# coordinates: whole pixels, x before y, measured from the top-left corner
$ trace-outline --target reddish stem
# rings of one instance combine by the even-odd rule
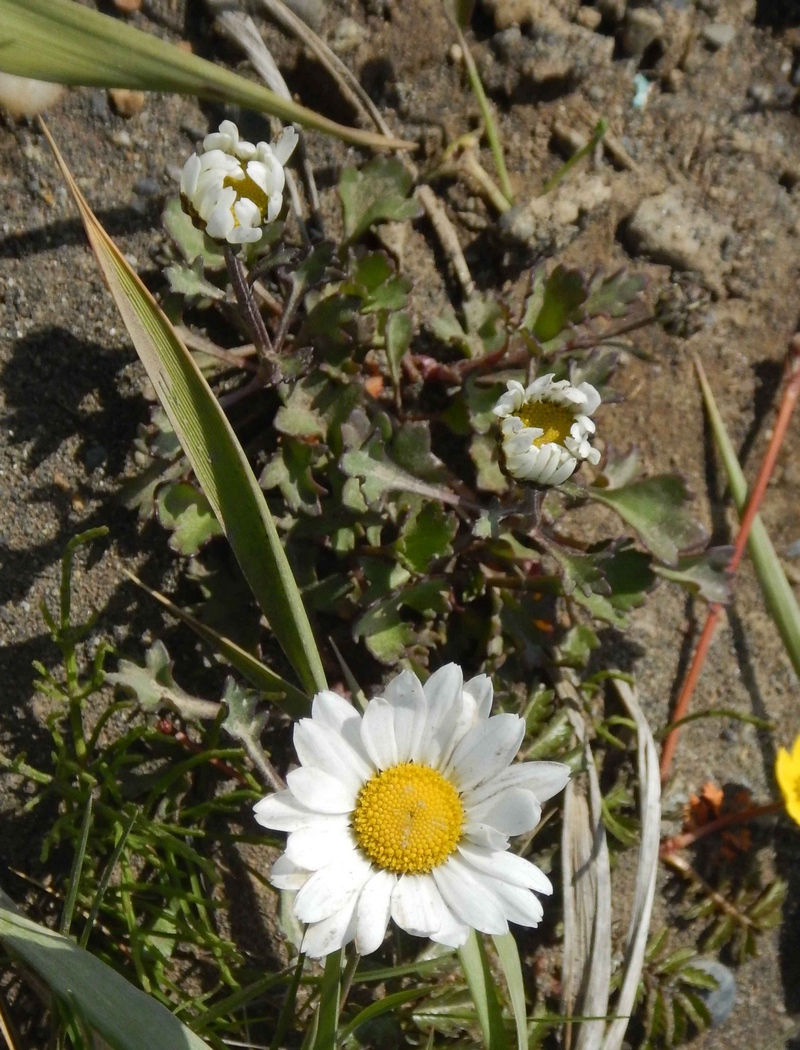
[[[746,823],[763,816],[770,815],[781,812],[784,808],[783,803],[779,802],[771,802],[743,810],[726,814],[691,831],[664,840],[661,846],[660,851],[662,858],[678,850],[686,848],[706,836],[739,824]]]
[[[740,523],[733,554],[728,567],[731,574],[737,572],[753,522],[759,509],[771,477],[789,422],[800,392],[800,333],[792,338],[786,363],[785,382],[782,398],[769,444]],[[673,712],[672,723],[681,721],[687,714],[690,702],[704,663],[722,607],[719,603],[710,603],[705,624]],[[666,737],[663,748],[660,767],[662,783],[667,779],[678,743],[679,729],[675,727]],[[696,361],[696,368],[701,369],[700,362]]]

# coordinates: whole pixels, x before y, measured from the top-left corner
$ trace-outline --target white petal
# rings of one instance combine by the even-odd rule
[[[398,762],[403,763],[418,758],[420,743],[425,727],[428,707],[426,697],[421,684],[416,675],[409,671],[403,671],[389,682],[384,691],[384,698],[391,708],[393,717]]]
[[[480,932],[492,934],[502,934],[508,931],[507,923],[499,903],[493,895],[487,891],[486,886],[471,874],[468,867],[458,854],[452,854],[445,863],[432,870],[432,876],[445,902],[457,918]]]
[[[549,483],[554,486],[560,485],[572,475],[577,467],[577,459],[569,458],[563,461],[561,465],[552,476]]]
[[[458,846],[458,851],[470,868],[500,881],[548,895],[552,893],[553,887],[549,879],[537,866],[525,859],[507,851],[488,850],[466,844]]]
[[[286,845],[286,854],[293,863],[310,871],[315,871],[328,865],[351,853],[356,846],[355,840],[349,827],[348,817],[330,816],[316,827],[300,829],[289,834]]]
[[[354,809],[357,792],[337,778],[316,767],[300,767],[287,774],[287,785],[296,799],[307,809],[321,813],[332,814],[350,813]]]
[[[298,893],[294,903],[294,915],[302,922],[310,923],[321,921],[328,918],[347,904],[353,894],[358,893],[368,880],[371,874],[371,864],[357,850],[350,855],[313,873],[308,879]]]
[[[313,826],[317,827],[330,819],[327,815],[312,811],[301,805],[287,789],[261,799],[254,807],[254,814],[258,823],[265,827],[278,831],[291,832]]]
[[[488,675],[482,674],[472,678],[464,684],[464,692],[468,693],[475,701],[479,720],[488,719],[491,709],[493,698],[493,688],[491,680]]]
[[[467,808],[474,806],[496,794],[512,787],[522,787],[534,793],[540,802],[546,801],[564,789],[570,777],[570,768],[563,763],[546,761],[516,763],[476,786],[464,795],[464,803]]]
[[[520,788],[510,788],[467,810],[468,820],[490,825],[508,836],[519,835],[532,830],[537,826],[541,817],[541,807],[533,792]]]
[[[539,925],[543,916],[543,908],[540,901],[530,890],[493,880],[487,880],[487,886],[498,902],[507,920],[526,927],[535,927]]]
[[[220,240],[227,239],[228,235],[232,232],[235,226],[234,218],[229,208],[217,206],[210,215],[207,221],[206,232],[213,238]]]
[[[592,415],[599,406],[601,402],[601,398],[599,393],[594,386],[585,382],[578,385],[578,389],[586,396],[586,402],[583,407],[583,413],[587,415]]]
[[[303,718],[295,727],[293,738],[296,752],[302,765],[318,767],[339,779],[352,790],[357,791],[372,774],[372,768],[354,748],[350,746],[341,734],[308,718]]]
[[[454,948],[460,947],[464,945],[469,934],[469,926],[460,922],[452,913],[448,922],[444,924],[436,931],[430,935],[430,939],[435,942]]]
[[[358,900],[356,914],[356,948],[360,955],[367,955],[377,950],[383,941],[389,921],[392,892],[398,877],[385,869],[375,873],[363,887]]]
[[[267,209],[266,222],[271,223],[275,220],[281,211],[282,203],[282,193],[275,192],[270,195]]]
[[[272,867],[269,878],[270,883],[278,889],[296,891],[300,889],[310,877],[311,873],[304,869],[297,866],[283,854],[275,862]]]
[[[394,921],[400,928],[413,935],[427,937],[448,923],[453,918],[434,880],[431,875],[405,875],[399,878],[392,894],[391,905],[391,914]]]
[[[234,205],[233,211],[236,218],[242,227],[257,227],[261,225],[261,213],[257,205],[248,198],[242,196]]]
[[[283,129],[280,135],[272,144],[272,150],[279,164],[285,165],[293,152],[299,140],[297,132],[293,126],[289,125]]]
[[[471,729],[455,748],[447,768],[456,787],[461,791],[465,791],[494,776],[507,767],[519,750],[525,731],[525,722],[514,714],[501,714],[492,717]]]
[[[437,769],[446,761],[457,741],[456,732],[463,714],[464,703],[462,691],[463,685],[463,677],[461,669],[458,665],[451,663],[440,668],[431,675],[423,687],[428,706],[428,714],[420,746],[419,761]]]
[[[252,227],[241,225],[235,227],[227,236],[228,242],[233,244],[254,243],[261,239],[263,232],[261,227]]]
[[[380,696],[369,701],[361,723],[360,732],[362,742],[369,757],[378,769],[384,770],[398,764],[399,760],[394,725],[394,715],[390,704]]]
[[[353,895],[347,904],[338,912],[329,918],[310,925],[305,932],[300,950],[311,958],[321,958],[343,947],[353,939],[356,927],[355,912],[358,899],[357,895]]]
[[[488,849],[500,851],[507,850],[509,843],[508,837],[489,825],[476,822],[467,822],[464,827],[462,839],[481,847]]]
[[[182,171],[180,187],[182,192],[187,198],[191,199],[196,190],[198,179],[201,169],[200,159],[195,153],[187,159]]]
[[[312,704],[312,718],[315,722],[338,732],[363,760],[372,773],[372,764],[363,746],[360,733],[361,715],[350,702],[333,691],[325,690],[315,695]]]

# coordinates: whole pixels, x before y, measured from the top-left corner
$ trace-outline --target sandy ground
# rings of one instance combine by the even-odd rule
[[[786,344],[799,319],[800,128],[794,84],[800,46],[798,5],[742,0],[675,0],[625,12],[625,0],[597,0],[596,9],[573,1],[488,0],[475,16],[471,43],[496,106],[520,210],[502,224],[476,194],[452,182],[437,183],[479,288],[503,285],[544,254],[579,265],[632,266],[648,275],[650,302],[669,301],[677,314],[670,332],[655,327],[636,337],[651,359],[630,358],[614,380],[625,400],[602,411],[602,438],[617,447],[639,446],[648,470],[680,469],[689,477],[700,514],[718,542],[729,541],[732,519],[704,426],[690,355],[699,354],[751,479],[769,436]],[[102,522],[112,531],[83,565],[76,583],[78,611],[98,610],[101,628],[129,654],[139,654],[149,633],[160,634],[158,614],[122,576],[122,566],[134,567],[155,585],[168,585],[175,566],[163,533],[154,523],[139,524],[117,499],[138,425],[147,418],[142,372],[83,239],[82,230],[36,127],[0,122],[0,543],[0,667],[3,684],[0,725],[5,752],[47,753],[30,661],[53,661],[37,607],[55,594],[60,556],[72,534]],[[159,218],[185,154],[221,114],[187,99],[149,97],[138,115],[122,118],[102,90],[76,89],[53,110],[48,123],[81,187],[104,224],[147,280],[157,279],[163,241]],[[697,707],[725,706],[775,722],[774,736],[735,722],[702,721],[685,732],[667,800],[675,806],[706,780],[745,784],[759,800],[772,795],[775,748],[798,733],[798,684],[746,565],[733,607],[716,639],[696,700]],[[344,0],[322,7],[321,33],[336,45],[399,132],[423,140],[423,162],[475,123],[476,109],[464,83],[445,16],[427,0]],[[729,1023],[697,1040],[699,1048],[796,1047],[800,1009],[798,832],[787,829],[778,835],[777,869],[791,882],[783,929],[761,939],[761,957],[738,970],[739,996]],[[634,670],[653,725],[663,724],[704,613],[680,593],[662,588],[613,655]],[[572,224],[546,218],[531,226],[523,208],[564,160],[558,149],[567,129],[586,135],[599,115],[608,119],[615,146],[569,181],[574,188],[590,173],[608,189]],[[779,554],[793,567],[792,546],[800,537],[800,431],[794,422],[765,502],[764,518]],[[266,34],[299,98],[343,121],[354,117],[329,80],[272,26]],[[137,16],[137,24],[235,63],[238,57],[210,36],[208,21],[176,1]],[[457,286],[430,277],[429,231],[421,224],[410,239],[404,264],[418,283],[416,306],[458,298]],[[310,149],[331,215],[336,169],[355,154],[312,135]],[[15,841],[13,800],[7,800],[3,840],[16,864],[31,856],[30,843]],[[652,84],[644,108],[632,106],[637,71]],[[672,213],[672,219],[653,219],[653,199]]]

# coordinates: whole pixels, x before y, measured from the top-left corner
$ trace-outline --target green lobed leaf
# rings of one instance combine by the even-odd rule
[[[162,218],[165,227],[180,251],[186,263],[193,264],[198,258],[202,259],[202,265],[206,270],[217,271],[225,269],[226,265],[224,253],[219,245],[213,241],[202,231],[195,227],[189,215],[184,211],[179,198],[175,197],[169,200],[165,206]]]
[[[361,130],[347,128],[230,71],[122,21],[84,7],[73,0],[0,0],[0,70],[17,75],[71,85],[117,87],[195,95],[217,102],[223,101],[251,108],[335,136],[353,144],[382,149],[408,148],[410,144]]]
[[[733,550],[729,545],[711,548],[699,555],[680,558],[675,568],[654,565],[653,570],[658,576],[677,583],[693,593],[698,594],[707,601],[727,605],[732,601],[732,577],[728,567]]]
[[[202,488],[224,530],[244,574],[277,639],[309,694],[326,687],[325,677],[313,633],[271,513],[231,425],[193,359],[146,288],[92,213],[43,124],[59,165],[80,212],[90,242],[129,333]]]
[[[163,642],[157,640],[146,653],[144,667],[124,658],[119,659],[117,672],[105,674],[107,681],[124,689],[135,697],[138,704],[144,711],[155,712],[164,707],[177,708],[181,702],[192,698],[175,681],[172,674],[173,663]]]
[[[212,538],[222,534],[222,528],[214,515],[210,505],[204,494],[193,485],[187,482],[177,482],[172,484],[161,486],[156,499],[156,505],[159,521],[164,527],[172,532],[169,542],[170,547],[178,553],[187,556],[196,554],[200,548]]]
[[[113,1050],[209,1050],[209,1046],[152,997],[137,989],[118,973],[72,941],[23,917],[0,890],[0,940],[8,951],[23,960],[51,990],[58,1000],[65,1003]]]
[[[546,343],[559,335],[571,324],[581,323],[585,316],[584,306],[587,296],[585,279],[579,271],[558,264],[549,277],[545,277],[543,269],[539,270],[535,276],[532,292],[526,303],[525,311],[520,327],[528,330],[539,343]]]
[[[623,268],[606,278],[599,272],[594,275],[590,281],[585,305],[586,315],[592,317],[603,315],[614,318],[622,317],[626,314],[631,303],[635,301],[647,285],[647,279],[642,275],[632,274]]]
[[[671,567],[677,566],[680,555],[703,546],[707,538],[706,530],[696,521],[687,508],[691,496],[683,478],[677,475],[661,475],[638,481],[634,481],[615,489],[591,487],[584,489],[586,496],[609,507],[636,530],[645,546],[664,564]]]
[[[338,189],[342,205],[346,241],[358,240],[374,223],[384,221],[400,221],[417,218],[422,214],[421,205],[413,198],[408,197],[412,184],[412,177],[396,158],[376,158],[362,169],[351,167],[345,168],[340,178]]]
[[[198,256],[191,265],[174,264],[166,268],[164,272],[172,292],[182,296],[191,303],[195,300],[223,300],[227,297],[225,291],[213,284],[204,277],[203,257]]]
[[[453,513],[445,511],[441,505],[433,501],[423,503],[409,515],[403,524],[398,540],[395,546],[402,559],[411,570],[420,574],[430,571],[432,561],[452,555],[452,541],[458,530],[458,521]]]

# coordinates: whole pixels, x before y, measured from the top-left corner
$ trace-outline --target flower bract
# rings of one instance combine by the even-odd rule
[[[424,685],[406,670],[387,683],[382,695],[371,700],[362,716],[338,694],[325,690],[314,697],[311,717],[298,722],[293,739],[301,765],[287,776],[287,789],[261,800],[254,809],[257,821],[268,828],[289,832],[285,851],[272,868],[271,881],[277,888],[295,891],[294,916],[306,926],[301,951],[320,958],[354,940],[359,954],[373,953],[381,944],[390,919],[407,932],[451,946],[464,944],[470,928],[493,934],[507,933],[509,921],[534,928],[544,913],[536,894],[552,893],[551,881],[536,865],[508,851],[509,837],[532,830],[541,819],[541,803],[563,789],[569,777],[568,767],[558,762],[513,762],[525,732],[524,720],[513,714],[490,715],[494,689],[485,674],[464,682],[460,667],[451,663],[433,674]]]
[[[560,484],[568,479],[583,459],[597,465],[601,453],[590,444],[596,426],[590,417],[601,403],[600,395],[590,383],[573,385],[567,380],[555,381],[552,373],[538,378],[526,388],[514,380],[508,382],[506,392],[500,398],[493,411],[501,420],[503,451],[508,472],[517,479],[551,486]]]
[[[218,132],[206,136],[203,143],[203,151],[190,157],[184,166],[181,177],[181,204],[195,225],[216,240],[237,244],[257,242],[262,237],[263,227],[276,219],[281,210],[285,180],[284,167],[297,143],[297,134],[293,127],[287,127],[272,144],[261,142],[254,144],[240,138],[237,126],[231,121],[222,121]]]
[[[784,748],[779,749],[776,762],[776,777],[783,796],[787,812],[796,823],[800,824],[800,734],[796,739],[791,753]]]

